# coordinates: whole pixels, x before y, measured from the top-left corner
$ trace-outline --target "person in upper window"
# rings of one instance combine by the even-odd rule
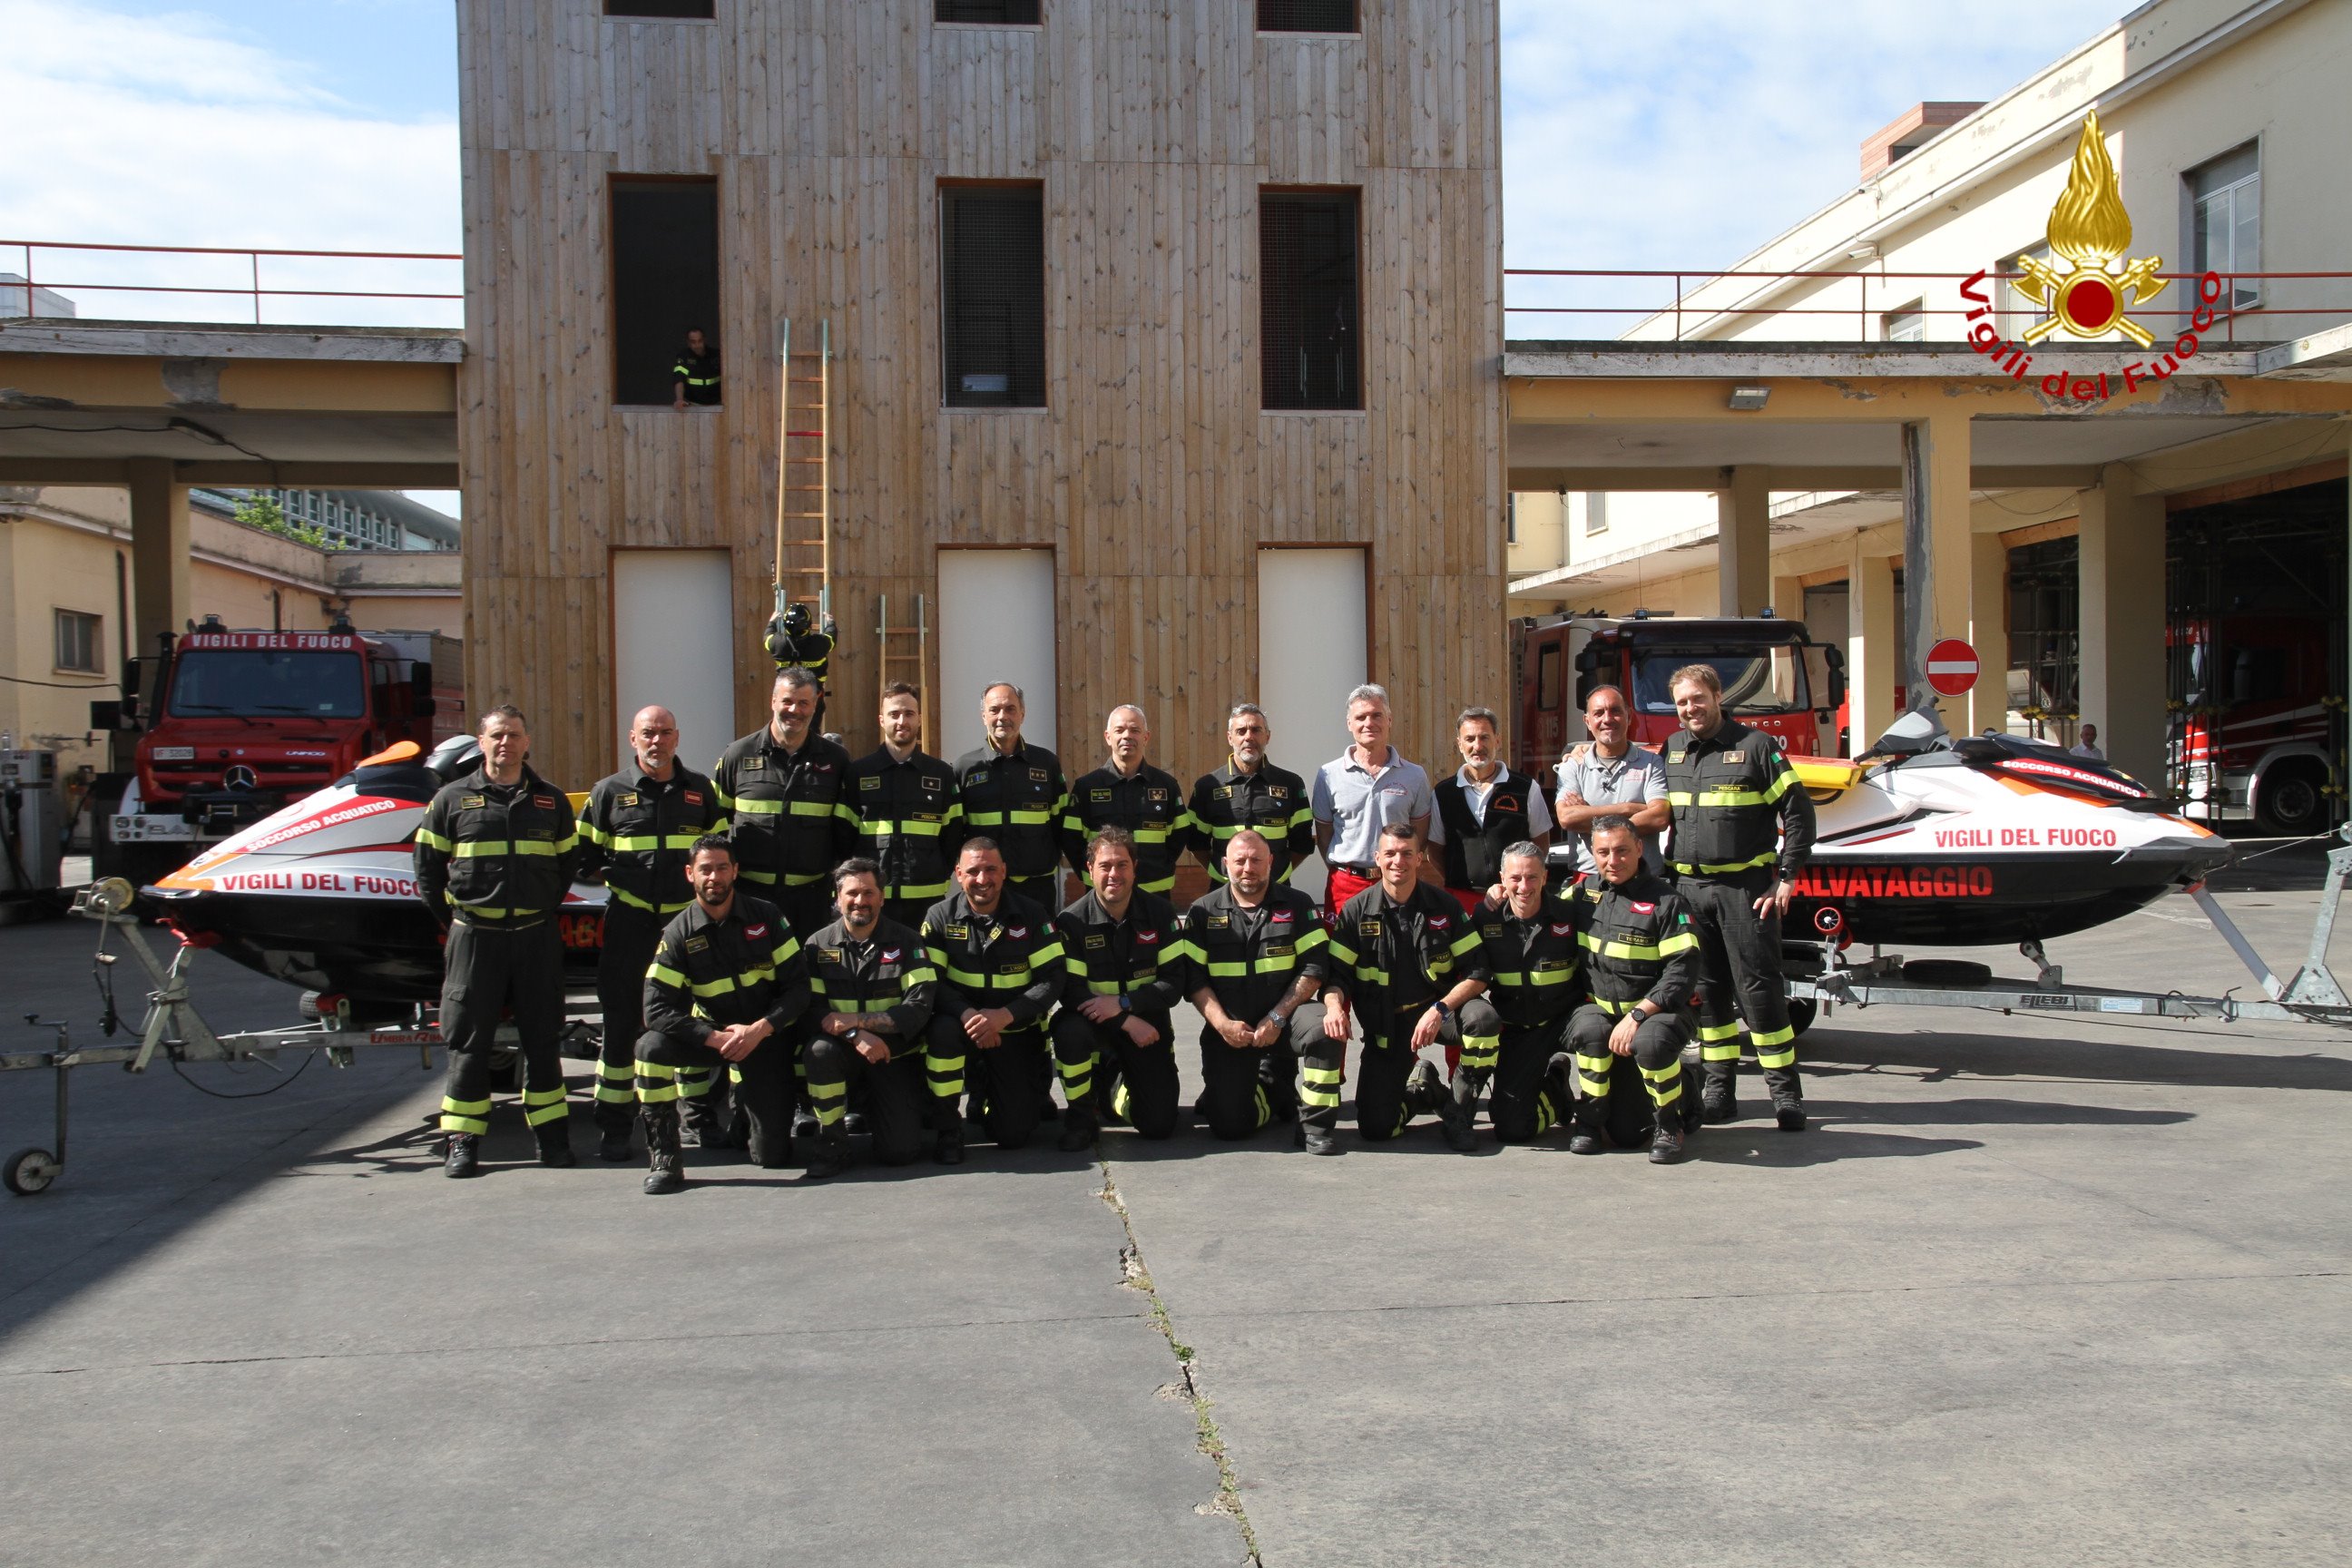
[[[698,327],[687,331],[685,346],[676,358],[672,369],[674,408],[683,412],[689,405],[716,405],[720,403],[720,360],[716,347],[709,343],[704,331]]]

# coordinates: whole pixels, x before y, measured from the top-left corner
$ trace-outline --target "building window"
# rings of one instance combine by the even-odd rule
[[[1587,492],[1584,496],[1584,531],[1589,536],[1606,532],[1609,527],[1607,508],[1608,497],[1607,492]]]
[[[1915,301],[1896,310],[1886,312],[1882,318],[1882,332],[1884,341],[1891,342],[1913,342],[1925,341],[1926,326],[1923,301]]]
[[[710,19],[714,17],[714,0],[604,0],[604,15],[609,17],[669,19]]]
[[[62,609],[55,610],[55,668],[60,671],[100,673],[102,668],[100,659],[102,620],[100,616]]]
[[[944,399],[948,406],[1045,407],[1046,401],[1045,364],[1045,275],[1042,185],[942,186],[940,192],[941,310]]]
[[[2044,311],[2018,291],[2015,283],[2022,280],[2023,264],[2028,258],[2047,265],[2053,253],[2045,240],[2004,259],[1997,270],[2011,276],[2001,279],[1996,299],[1996,325],[2004,340],[2016,342],[2026,330],[2042,318]]]
[[[935,0],[935,22],[1015,26],[1036,26],[1041,24],[1040,0]]]
[[[622,405],[670,405],[674,397],[674,372],[691,330],[702,331],[709,354],[722,357],[727,346],[719,324],[719,300],[717,183],[714,179],[615,179],[612,181],[610,204],[614,397]]]
[[[1359,361],[1359,195],[1349,192],[1263,192],[1260,202],[1263,406],[1268,409],[1358,409],[1363,407]]]
[[[1257,0],[1257,27],[1260,32],[1303,32],[1349,34],[1360,32],[1357,0]]]
[[[2189,173],[2191,208],[2192,270],[2200,275],[2213,270],[2231,279],[2228,309],[2247,310],[2260,303],[2259,279],[2234,276],[2260,271],[2260,209],[2261,182],[2257,146],[2250,142]]]

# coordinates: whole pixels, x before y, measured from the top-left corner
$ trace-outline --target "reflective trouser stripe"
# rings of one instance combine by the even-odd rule
[[[713,1070],[708,1067],[684,1067],[677,1070],[678,1091],[681,1097],[689,1100],[699,1100],[708,1096],[714,1086]]]
[[[526,1090],[522,1097],[527,1124],[535,1127],[567,1117],[569,1110],[566,1100],[566,1089],[560,1082],[556,1088],[541,1090]]]
[[[1696,1037],[1701,1047],[1702,1062],[1737,1062],[1740,1053],[1738,1040],[1739,1026],[1735,1022],[1711,1025],[1701,1024],[1696,1030]]]
[[[1490,1071],[1496,1066],[1501,1036],[1465,1034],[1463,1038],[1459,1065],[1477,1071]]]
[[[845,1100],[847,1087],[845,1081],[824,1083],[810,1081],[806,1090],[820,1128],[829,1129],[842,1121],[845,1113]]]
[[[1579,1072],[1579,1083],[1583,1092],[1595,1099],[1604,1099],[1609,1093],[1613,1056],[1604,1051],[1597,1055],[1589,1055],[1580,1052],[1576,1058]]]
[[[471,1101],[460,1101],[444,1097],[440,1127],[444,1132],[486,1133],[492,1102],[488,1099]]]
[[[1654,1107],[1661,1109],[1677,1100],[1683,1093],[1681,1063],[1678,1058],[1659,1068],[1641,1068],[1650,1098]]]
[[[1300,1074],[1302,1082],[1301,1099],[1304,1103],[1317,1109],[1338,1109],[1341,1100],[1340,1092],[1344,1077],[1343,1068],[1301,1066]]]
[[[600,1061],[594,1096],[596,1102],[610,1104],[633,1104],[636,1098],[632,1072],[626,1067]]]
[[[1112,1113],[1122,1120],[1131,1120],[1131,1101],[1128,1083],[1122,1079],[1115,1089],[1111,1102]]]
[[[637,1058],[634,1065],[637,1100],[642,1103],[649,1105],[675,1102],[681,1095],[677,1082],[679,1068]]]
[[[930,1092],[935,1099],[951,1099],[963,1094],[965,1088],[964,1074],[967,1058],[961,1055],[950,1058],[939,1055],[935,1046],[927,1055],[927,1069]]]
[[[1093,1072],[1102,1058],[1098,1051],[1076,1061],[1057,1058],[1056,1063],[1067,1102],[1074,1106],[1091,1094]]]
[[[1264,1086],[1260,1084],[1254,1089],[1255,1113],[1254,1130],[1262,1130],[1271,1122],[1273,1116],[1271,1105]]]
[[[1536,1100],[1536,1112],[1535,1131],[1539,1136],[1548,1131],[1559,1121],[1558,1108],[1548,1090],[1539,1090]]]
[[[1793,1026],[1785,1026],[1780,1029],[1762,1032],[1750,1031],[1750,1040],[1755,1049],[1759,1067],[1767,1070],[1789,1068],[1794,1065],[1796,1058]]]

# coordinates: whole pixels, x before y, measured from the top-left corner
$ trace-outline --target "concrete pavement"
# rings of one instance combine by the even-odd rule
[[[1220,1147],[1198,1129],[1157,1147],[1114,1131],[1098,1163],[1039,1151],[813,1186],[730,1163],[675,1200],[642,1199],[634,1168],[540,1172],[502,1111],[485,1180],[442,1182],[420,1135],[436,1089],[402,1052],[241,1105],[101,1069],[78,1075],[74,1163],[49,1195],[0,1202],[0,1508],[11,1561],[617,1562],[677,1552],[717,1563],[1240,1563],[1247,1545],[1195,1426],[1203,1413],[1265,1564],[1515,1563],[1599,1552],[1697,1563],[2334,1562],[2352,1512],[2346,1110],[2352,1040],[2308,1027],[2190,1027],[1885,1009],[1835,1015],[1806,1035],[1815,1129],[1789,1137],[1759,1119],[1703,1132],[1685,1167],[1536,1147],[1455,1156],[1425,1127],[1398,1144],[1311,1161],[1278,1139]],[[2183,900],[2052,947],[2075,980],[2217,991],[2248,984]],[[82,927],[0,931],[0,973],[77,1012]],[[2289,879],[2225,897],[2275,963],[2293,964],[2313,898]],[[0,1149],[46,1139],[46,1077],[0,1076]],[[291,994],[229,973],[220,1010],[282,1011]],[[206,1086],[248,1090],[256,1072],[195,1068]]]

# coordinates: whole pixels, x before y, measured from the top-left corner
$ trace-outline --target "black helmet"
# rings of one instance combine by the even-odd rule
[[[782,626],[785,633],[791,637],[797,637],[806,635],[811,628],[811,616],[808,607],[804,604],[795,603],[788,606],[782,617]]]

